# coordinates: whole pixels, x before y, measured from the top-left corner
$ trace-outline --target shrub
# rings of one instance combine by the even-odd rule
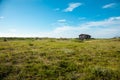
[[[35,44],[29,43],[29,46],[33,46]]]
[[[7,38],[3,38],[5,39],[2,41],[6,42],[7,40]]]

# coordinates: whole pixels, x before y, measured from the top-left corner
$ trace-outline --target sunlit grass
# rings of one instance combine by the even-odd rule
[[[45,39],[37,40],[33,39],[15,40],[9,40],[5,41],[1,39],[0,40],[0,79],[5,80],[119,80],[120,78],[120,40],[118,39],[109,39],[103,40],[103,39],[83,41],[83,42],[73,39],[66,40],[52,39]]]

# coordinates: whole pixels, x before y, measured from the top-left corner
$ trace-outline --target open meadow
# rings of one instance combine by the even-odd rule
[[[48,39],[50,38],[42,39],[12,39],[4,40],[1,37],[0,42],[0,80],[120,80],[120,39],[99,39],[87,40],[82,42],[76,39]]]

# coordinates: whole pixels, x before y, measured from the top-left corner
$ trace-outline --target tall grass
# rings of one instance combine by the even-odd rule
[[[65,40],[61,39],[51,39],[47,38],[45,39],[13,39],[11,40],[7,39],[7,41],[0,39],[0,80],[120,80],[120,41],[117,39],[111,39],[103,40],[105,39],[97,40],[91,40],[87,41],[87,40],[82,42],[74,39],[69,39]]]

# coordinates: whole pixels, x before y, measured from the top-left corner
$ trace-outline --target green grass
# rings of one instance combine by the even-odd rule
[[[68,39],[64,40],[60,39],[21,39],[14,39],[5,41],[1,37],[0,42],[0,80],[120,80],[120,39],[102,39],[83,41],[83,42],[73,39]]]

